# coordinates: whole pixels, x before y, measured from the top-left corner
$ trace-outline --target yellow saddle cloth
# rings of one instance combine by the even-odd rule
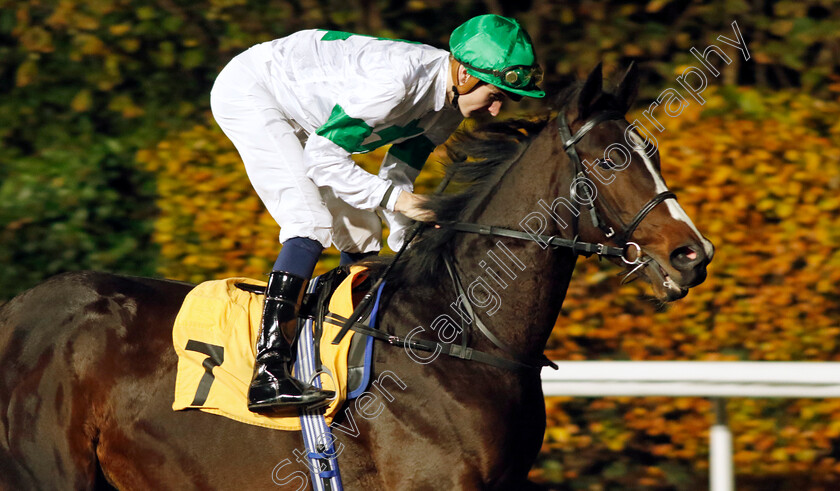
[[[178,360],[173,410],[198,409],[246,423],[280,430],[301,430],[298,410],[290,409],[288,415],[270,416],[250,412],[247,407],[247,392],[252,376],[255,357],[255,346],[261,324],[263,296],[238,289],[234,284],[241,282],[266,286],[266,282],[245,278],[231,278],[201,283],[188,294],[177,316],[173,330],[173,341]],[[334,390],[337,396],[325,410],[326,424],[330,424],[347,397],[347,356],[354,331],[350,331],[337,346],[330,343],[341,327],[324,322],[320,345],[322,364],[334,377],[320,375],[322,387],[326,390]],[[335,291],[330,300],[329,311],[348,318],[353,310],[351,291],[357,276],[365,271],[365,267],[353,266],[350,274]]]

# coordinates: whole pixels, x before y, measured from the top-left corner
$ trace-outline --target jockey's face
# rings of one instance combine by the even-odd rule
[[[506,97],[505,92],[493,85],[485,83],[481,83],[468,93],[459,96],[458,105],[464,117],[476,116],[484,111],[488,112],[493,116],[497,116]]]

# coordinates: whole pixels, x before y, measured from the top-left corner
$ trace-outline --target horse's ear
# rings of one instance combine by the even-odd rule
[[[589,74],[581,90],[578,102],[578,119],[584,119],[589,115],[588,113],[594,102],[602,93],[603,76],[602,75],[602,63],[599,63]]]
[[[616,93],[616,98],[622,112],[626,113],[628,109],[632,106],[638,94],[639,86],[639,80],[638,69],[634,62],[631,62],[617,86]]]

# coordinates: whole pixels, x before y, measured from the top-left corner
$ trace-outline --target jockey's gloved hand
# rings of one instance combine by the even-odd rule
[[[427,196],[415,194],[408,191],[403,190],[398,197],[394,206],[394,210],[416,221],[434,221],[436,218],[433,211],[423,208],[428,199]]]

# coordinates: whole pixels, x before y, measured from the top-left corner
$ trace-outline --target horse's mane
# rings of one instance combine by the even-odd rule
[[[447,145],[446,179],[451,179],[446,193],[433,195],[425,206],[433,212],[439,221],[469,221],[476,210],[484,204],[501,181],[504,173],[518,160],[534,139],[548,124],[550,116],[546,115],[535,119],[519,119],[488,123],[472,130],[457,132]],[[389,276],[389,283],[393,285],[406,285],[427,281],[430,276],[444,270],[443,257],[450,252],[456,232],[448,229],[427,228],[404,254]],[[562,109],[577,99],[583,84],[577,81],[565,88],[551,106]],[[371,265],[381,266],[390,261],[391,257],[374,258]]]

